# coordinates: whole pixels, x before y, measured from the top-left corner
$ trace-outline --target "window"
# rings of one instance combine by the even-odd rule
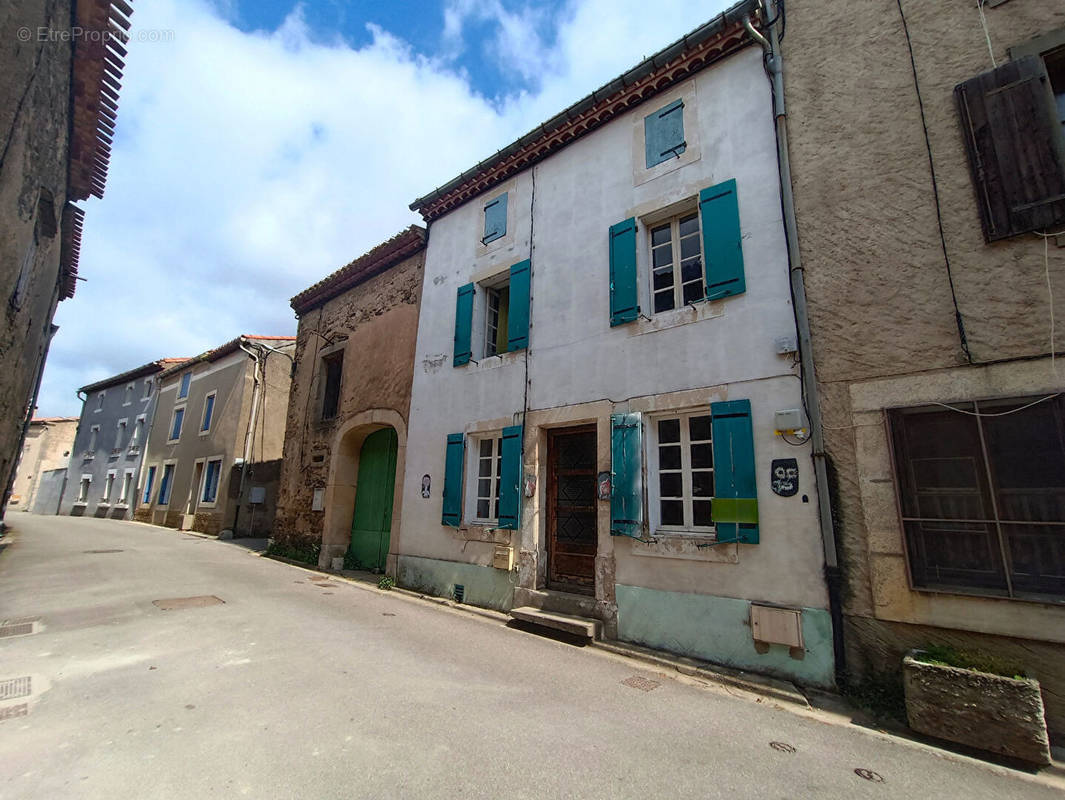
[[[145,481],[142,502],[147,505],[150,501],[156,473],[156,467],[151,465],[148,469]]]
[[[502,437],[482,438],[477,444],[477,470],[475,487],[475,522],[495,522],[499,517],[500,479],[502,468]]]
[[[910,572],[914,588],[1033,598],[1065,596],[1065,401],[1060,396],[1043,401],[1032,397],[950,404],[961,411],[925,407],[892,411],[889,417]]]
[[[222,463],[221,459],[215,459],[207,462],[207,464],[201,500],[206,503],[213,503],[216,501],[221,468]]]
[[[132,452],[138,449],[142,440],[145,422],[145,416],[141,415],[136,418],[133,430],[129,443],[129,450]]]
[[[171,428],[169,440],[171,442],[179,440],[185,411],[184,406],[174,409],[171,425]]]
[[[659,313],[705,299],[706,295],[702,258],[699,214],[694,212],[652,227],[650,231],[650,260],[654,312]]]
[[[684,102],[679,99],[645,117],[644,123],[646,168],[650,168],[669,159],[679,157],[686,149],[683,120]]]
[[[169,504],[172,488],[174,468],[174,464],[164,464],[159,493],[158,504],[164,506]]]
[[[126,386],[124,396],[123,405],[130,405],[132,401],[133,394],[134,388],[134,384],[131,383]]]
[[[182,376],[177,399],[182,399],[188,397],[191,380],[191,372],[187,372]]]
[[[144,381],[144,391],[142,399],[146,399],[150,397],[152,391],[153,381],[150,379]]]
[[[100,392],[97,396],[97,404],[94,413],[102,411],[103,407],[104,400],[106,392]]]
[[[116,436],[114,446],[112,452],[117,453],[122,447],[126,432],[128,421],[126,418],[118,421],[116,428]]]
[[[326,420],[334,419],[338,413],[342,377],[343,359],[343,351],[332,353],[322,358],[323,394],[321,419]]]
[[[79,493],[76,502],[83,504],[87,503],[89,493],[92,480],[91,475],[83,475],[80,482],[79,489]]]
[[[504,193],[486,203],[484,207],[484,235],[482,239],[482,244],[487,244],[504,236],[507,230],[507,206],[508,194]]]
[[[132,487],[133,477],[133,470],[126,470],[123,475],[123,479],[120,489],[120,495],[118,501],[119,504],[128,504],[130,496],[130,491]]]
[[[486,357],[501,354],[507,352],[507,334],[509,310],[509,286],[505,285],[498,288],[486,288],[485,293],[486,304],[485,347],[484,352]]]
[[[96,424],[91,426],[90,431],[90,438],[87,450],[87,455],[93,455],[96,449],[98,436],[100,428],[100,425]]]
[[[1055,107],[1058,119],[1065,130],[1065,46],[1044,55],[1044,59],[1051,87],[1055,100]]]
[[[460,287],[457,295],[453,366],[459,366],[485,358],[528,348],[530,323],[531,261],[526,259],[478,284],[470,283]]]
[[[712,528],[711,509],[714,490],[712,427],[710,414],[703,412],[658,419],[655,424],[653,463],[657,473],[653,488],[657,489],[656,507],[658,527],[686,530]]]
[[[101,502],[104,503],[109,503],[116,476],[115,471],[108,471],[105,482],[104,490]]]
[[[19,309],[23,304],[30,276],[32,275],[38,247],[38,238],[35,225],[29,246],[24,256],[20,271],[16,280],[14,290],[9,299],[10,306],[14,309]]]
[[[205,398],[204,407],[202,416],[200,432],[205,433],[209,431],[211,426],[214,405],[216,396],[216,392],[210,392]]]

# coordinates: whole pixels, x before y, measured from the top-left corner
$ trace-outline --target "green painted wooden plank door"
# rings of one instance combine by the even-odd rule
[[[369,435],[364,442],[360,452],[359,466],[349,559],[363,569],[384,570],[389,546],[398,441],[396,431],[391,428],[385,428]]]

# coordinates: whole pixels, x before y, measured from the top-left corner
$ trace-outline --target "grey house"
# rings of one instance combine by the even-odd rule
[[[59,507],[61,514],[131,519],[136,505],[140,468],[156,405],[159,372],[186,359],[160,359],[126,372],[83,387],[78,392],[85,397],[67,472],[67,481]]]

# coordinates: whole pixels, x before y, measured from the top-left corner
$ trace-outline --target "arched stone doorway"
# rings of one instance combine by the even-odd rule
[[[379,573],[385,570],[389,548],[390,530],[396,474],[397,438],[396,429],[385,427],[371,433],[364,439],[359,455],[359,465],[350,544],[347,552],[346,565]]]
[[[343,557],[353,548],[367,557],[372,551],[380,554],[369,567],[380,565],[387,574],[394,576],[398,546],[406,440],[406,425],[402,416],[392,409],[372,409],[353,415],[336,434],[333,443],[325,502],[322,547],[319,566],[330,567],[334,558]],[[363,504],[358,503],[360,485],[364,479],[369,481]],[[356,519],[356,507],[365,505],[369,502],[364,519]],[[372,461],[364,476],[361,469],[364,454]],[[374,515],[388,511],[390,519],[374,519]],[[362,525],[360,534],[353,536],[353,523]],[[379,534],[374,551],[374,537],[368,534],[376,529]]]

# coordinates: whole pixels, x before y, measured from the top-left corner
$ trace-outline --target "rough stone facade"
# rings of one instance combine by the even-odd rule
[[[71,454],[78,423],[77,418],[50,418],[32,420],[23,447],[22,455],[17,468],[12,493],[8,502],[9,510],[33,511],[37,495],[38,483],[44,472],[66,467]]]
[[[401,457],[405,447],[424,260],[424,229],[412,226],[292,300],[300,317],[296,345],[296,365],[288,406],[285,443],[274,540],[301,547],[322,543],[322,563],[343,555],[349,546],[359,447],[367,434],[386,425],[397,429]],[[334,419],[322,419],[323,356],[342,351],[342,378],[339,403]],[[394,503],[391,552],[395,552],[400,508]],[[323,490],[322,510],[312,510],[315,490]],[[402,485],[402,462],[397,467],[397,498]],[[375,274],[360,278],[368,269]]]
[[[846,585],[848,667],[856,677],[887,668],[897,676],[905,650],[940,640],[1004,655],[1028,651],[1023,663],[1037,667],[1052,731],[1065,732],[1065,609],[1058,605],[918,592],[910,588],[885,423],[884,408],[1060,391],[1063,383],[1051,366],[1049,282],[1060,281],[1065,264],[1062,241],[1029,234],[985,244],[953,87],[993,67],[987,36],[998,65],[1009,59],[1008,49],[1065,27],[1065,6],[1056,0],[1029,0],[986,7],[987,37],[976,4],[860,1],[842,7],[826,0],[788,2],[783,48],[790,151],[800,241],[828,449],[834,469],[834,507]],[[1056,318],[1065,314],[1065,291],[1054,298]],[[964,329],[968,351],[964,350],[958,320]]]

